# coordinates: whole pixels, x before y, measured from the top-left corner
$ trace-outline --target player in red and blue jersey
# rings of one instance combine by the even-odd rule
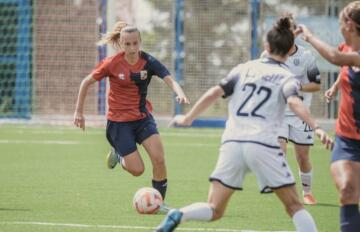
[[[121,50],[115,55],[107,58],[100,62],[92,72],[81,82],[74,118],[74,124],[78,127],[85,129],[85,119],[83,115],[83,111],[85,98],[89,86],[102,79],[108,76],[110,84],[108,96],[108,106],[106,136],[112,148],[107,158],[107,163],[109,168],[114,168],[119,162],[125,170],[135,176],[140,176],[144,171],[144,164],[137,147],[137,143],[142,145],[150,157],[153,167],[153,175],[152,186],[160,192],[164,199],[167,187],[167,177],[163,147],[155,121],[151,113],[152,109],[151,103],[146,99],[148,87],[152,77],[156,76],[162,79],[177,95],[176,100],[180,103],[190,104],[188,100],[178,83],[174,81],[168,69],[154,57],[140,50],[141,40],[140,32],[136,27],[130,26],[123,22],[118,22],[112,32],[108,33],[100,43],[104,44],[111,43]]]
[[[360,1],[355,1],[348,4],[340,13],[340,29],[345,41],[345,44],[340,45],[338,50],[332,47],[315,37],[306,27],[302,27],[304,38],[307,41],[326,59],[332,63],[341,66],[341,71],[338,79],[332,87],[325,93],[325,97],[329,100],[335,95],[339,88],[341,92],[341,98],[338,117],[336,124],[336,132],[335,145],[332,154],[331,172],[340,196],[340,227],[342,232],[355,232],[360,231],[360,215],[359,211],[360,189],[360,67]]]

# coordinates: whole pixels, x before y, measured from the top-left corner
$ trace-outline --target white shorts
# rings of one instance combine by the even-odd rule
[[[277,137],[285,139],[286,141],[290,141],[294,143],[295,144],[312,146],[314,141],[313,136],[313,131],[308,124],[307,124],[298,117],[296,116],[285,116],[283,123],[280,128],[279,131],[279,136]]]
[[[276,189],[287,186],[293,185],[295,184],[295,180],[283,153],[280,148],[275,148],[260,144],[249,142],[236,142],[229,142],[222,144],[217,164],[209,179],[211,181],[218,181],[225,186],[232,189],[242,190],[243,181],[248,172],[252,171],[256,176],[261,193],[265,193],[272,192],[272,189]]]

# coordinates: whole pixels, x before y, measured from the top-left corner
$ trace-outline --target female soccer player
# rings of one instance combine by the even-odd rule
[[[294,35],[290,28],[291,24],[287,16],[279,19],[274,27],[268,32],[266,48],[268,52],[268,57],[237,65],[219,85],[211,88],[203,95],[186,115],[174,118],[174,123],[182,125],[191,125],[192,121],[219,98],[231,96],[228,105],[228,118],[222,138],[222,143],[217,164],[210,178],[211,183],[207,203],[195,203],[180,209],[171,210],[155,231],[162,232],[174,231],[178,224],[189,220],[206,221],[217,220],[221,218],[231,197],[235,190],[241,190],[246,173],[250,171],[255,173],[262,193],[274,191],[284,205],[287,212],[293,220],[297,231],[304,232],[311,232],[318,231],[312,217],[304,208],[297,194],[295,186],[295,180],[277,141],[278,129],[284,116],[286,101],[290,108],[294,112],[312,128],[328,148],[332,146],[332,141],[313,119],[299,97],[300,84],[286,68],[284,63],[294,42]]]
[[[342,66],[339,79],[326,93],[326,97],[329,101],[339,88],[341,92],[341,98],[336,126],[336,131],[335,146],[332,153],[331,173],[340,196],[340,226],[342,232],[351,232],[360,231],[360,215],[359,211],[360,189],[360,67],[360,58],[359,54],[360,48],[360,1],[355,1],[348,4],[340,13],[340,29],[346,44],[339,45],[339,51],[317,38],[304,26],[302,26],[303,36],[304,40],[308,42],[326,59],[330,62],[337,65]]]
[[[311,191],[313,175],[313,170],[309,155],[310,148],[313,144],[313,132],[311,128],[293,112],[286,106],[284,121],[280,128],[279,135],[279,142],[284,153],[287,154],[287,142],[289,141],[293,143],[297,162],[299,166],[299,174],[302,186],[303,200],[304,204],[315,205],[316,201]],[[310,109],[312,98],[312,93],[320,90],[320,73],[316,63],[315,58],[311,52],[303,47],[294,43],[293,47],[290,50],[290,54],[285,63],[288,67],[289,71],[295,75],[295,78],[299,80],[301,85],[301,89],[300,93],[303,100],[304,105]],[[295,36],[297,36],[299,30],[293,17],[291,14],[285,14],[284,16],[288,17],[291,23],[291,28]],[[267,56],[266,51],[261,56]]]
[[[74,124],[78,127],[85,129],[85,119],[83,114],[84,102],[89,86],[102,79],[108,76],[110,83],[110,89],[108,95],[108,100],[109,110],[107,114],[107,124],[106,135],[109,142],[113,149],[109,154],[107,158],[109,168],[114,168],[118,162],[123,168],[133,175],[138,176],[144,172],[144,164],[137,148],[136,143],[143,145],[151,160],[153,168],[153,175],[152,186],[160,192],[164,199],[167,187],[167,176],[162,142],[153,117],[151,113],[152,109],[151,103],[146,99],[148,86],[151,80],[152,76],[157,76],[162,79],[177,95],[176,99],[178,103],[190,104],[179,84],[173,80],[168,69],[155,58],[140,49],[141,41],[140,33],[138,29],[123,22],[118,22],[112,32],[108,33],[100,43],[109,43],[120,49],[116,55],[107,58],[100,62],[96,67],[81,83],[74,116]]]

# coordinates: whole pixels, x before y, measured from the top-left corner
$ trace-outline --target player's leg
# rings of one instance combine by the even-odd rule
[[[165,232],[172,231],[178,224],[189,220],[206,221],[216,220],[222,217],[226,208],[228,202],[231,196],[236,189],[241,189],[242,184],[247,168],[243,160],[241,144],[234,142],[230,142],[222,145],[220,149],[220,154],[216,166],[209,179],[211,182],[207,203],[195,203],[182,208],[179,210],[171,210],[157,229],[158,232]]]
[[[340,205],[354,204],[358,204],[360,197],[360,162],[356,162],[347,160],[341,160],[335,162],[331,164],[331,172],[335,183],[340,195]]]
[[[209,191],[208,198],[208,203],[195,203],[191,205],[181,208],[180,210],[183,214],[181,222],[193,220],[200,221],[214,221],[220,219],[224,213],[231,196],[235,190],[224,186],[224,185],[217,181],[212,181]]]
[[[309,212],[305,210],[302,204],[299,199],[296,189],[294,185],[290,186],[287,186],[276,189],[273,189],[273,190],[283,204],[288,214],[292,219],[296,229],[296,231],[301,232],[316,232],[317,230],[315,223],[312,217]]]
[[[151,115],[141,120],[138,124],[136,130],[136,141],[141,144],[145,149],[148,154],[152,164],[152,174],[153,172],[152,186],[159,191],[164,199],[166,194],[167,188],[167,175],[165,162],[163,145],[153,117]]]
[[[359,211],[360,189],[360,141],[349,139],[342,137],[336,136],[335,141],[335,145],[332,154],[331,172],[340,196],[340,226],[342,232],[347,232],[360,231],[360,216]]]
[[[272,190],[276,193],[285,206],[287,212],[293,219],[297,231],[304,232],[312,232],[316,231],[316,227],[309,213],[304,210],[303,206],[298,197],[295,187],[295,179],[289,167],[284,155],[279,148],[265,144],[261,145],[256,144],[252,146],[248,145],[248,151],[246,157],[246,162],[251,170],[256,175],[259,186],[262,193],[268,192]]]
[[[207,203],[203,202],[197,202],[179,209],[171,210],[162,222],[156,229],[157,232],[168,232],[172,231],[181,223],[188,221],[207,221],[207,222],[220,219],[223,215],[229,201],[231,197],[235,190],[224,186],[224,185],[217,181],[212,181],[209,192],[208,201]]]
[[[340,196],[340,224],[342,232],[351,232],[360,231],[360,217],[359,210],[360,188],[360,162],[356,162],[347,160],[340,160],[331,164],[331,172]]]
[[[164,151],[160,136],[159,134],[153,134],[142,142],[142,144],[149,156],[152,164],[152,168],[153,178],[152,183],[153,187],[157,189],[161,194],[164,200],[166,194],[167,184],[167,174],[164,156]]]
[[[133,131],[133,123],[129,122],[116,122],[108,121],[106,132],[107,139],[112,147],[107,157],[107,163],[109,168],[114,168],[118,162],[124,169],[134,176],[140,176],[144,171],[144,164],[138,151],[135,140],[135,135]]]
[[[304,205],[305,204],[313,205],[317,203],[311,191],[313,176],[313,170],[312,165],[310,159],[310,148],[313,144],[313,132],[307,124],[297,117],[293,117],[293,118],[290,124],[289,137],[289,141],[294,142],[294,147],[296,159],[299,167],[299,174],[302,186],[302,191]]]
[[[311,189],[312,185],[313,175],[312,167],[309,155],[310,150],[310,146],[306,145],[294,144],[294,148],[296,157],[299,167],[299,174],[302,186],[303,197],[304,203],[305,204],[313,205],[317,203],[314,197],[313,196]]]
[[[108,167],[112,169],[113,168],[115,167],[117,163],[120,163],[123,169],[127,171],[134,176],[139,176],[143,173],[145,168],[144,165],[143,161],[137,149],[133,152],[124,155],[120,155],[118,151],[117,153],[113,147],[112,147],[107,157],[107,163]]]
[[[138,176],[142,175],[145,169],[145,167],[142,159],[138,150],[135,151],[122,157],[122,158],[121,164],[123,168],[124,169],[134,176]]]
[[[287,118],[289,118],[285,116],[285,118],[282,124],[279,129],[278,136],[278,140],[280,147],[284,154],[287,154],[287,146],[289,135],[289,124],[287,122]]]

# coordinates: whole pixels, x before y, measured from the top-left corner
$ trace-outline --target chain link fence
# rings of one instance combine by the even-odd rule
[[[106,20],[108,30],[119,19],[136,25],[141,30],[143,42],[142,46],[143,50],[155,56],[174,73],[174,45],[175,37],[174,26],[175,0],[59,0],[55,1],[41,0],[0,0],[0,94],[0,117],[30,117],[34,115],[58,115],[73,116],[79,86],[82,79],[92,71],[98,61],[98,51],[95,43],[100,37],[99,25]],[[250,59],[251,35],[250,0],[200,0],[194,1],[184,0],[184,68],[182,85],[192,104],[210,87],[217,84],[234,66]],[[341,39],[338,27],[338,13],[350,0],[263,0],[260,1],[259,18],[256,29],[259,37],[257,44],[259,52],[263,51],[262,39],[277,16],[285,12],[293,12],[300,23],[305,23],[317,34],[335,46]],[[336,114],[336,101],[331,106],[325,103],[323,93],[334,80],[338,68],[328,64],[319,56],[317,60],[321,68],[322,88],[319,93],[314,93],[312,111],[318,118],[333,118]],[[163,81],[155,77],[149,87],[149,98],[154,106],[154,114],[166,116],[174,115],[173,94]],[[94,85],[90,90],[86,99],[86,115],[99,115],[98,85]],[[226,117],[227,100],[220,100],[204,115],[210,117]],[[98,8],[105,2],[107,5],[106,18],[102,18]],[[114,50],[108,48],[108,55],[114,54]],[[184,106],[184,112],[188,111],[190,106]]]

